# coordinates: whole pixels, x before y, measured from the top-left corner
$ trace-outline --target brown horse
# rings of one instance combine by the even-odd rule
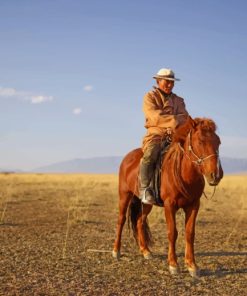
[[[175,246],[178,233],[176,227],[176,213],[180,207],[185,211],[185,262],[192,277],[199,275],[199,270],[195,262],[194,249],[195,223],[200,204],[200,198],[203,192],[205,184],[204,177],[210,185],[216,186],[223,177],[223,172],[220,161],[218,151],[220,143],[220,139],[216,133],[216,125],[211,119],[199,118],[194,119],[188,118],[185,124],[179,127],[175,132],[172,143],[168,151],[164,157],[161,172],[161,179],[160,196],[164,203],[164,208],[167,225],[167,231],[169,243],[168,258],[169,270],[171,274],[177,274],[179,271],[175,249]],[[117,234],[112,254],[116,259],[120,258],[121,236],[126,219],[126,214],[128,207],[131,220],[133,232],[144,258],[149,259],[151,255],[149,247],[151,242],[150,232],[147,221],[147,217],[153,207],[150,205],[142,204],[138,196],[138,173],[140,160],[143,154],[141,149],[136,149],[127,154],[120,165],[119,178],[119,215],[117,229]]]

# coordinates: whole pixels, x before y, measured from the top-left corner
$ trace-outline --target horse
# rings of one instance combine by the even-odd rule
[[[205,179],[210,186],[217,186],[223,177],[223,171],[219,156],[219,151],[220,139],[216,132],[216,125],[213,120],[206,118],[194,118],[188,117],[185,123],[175,130],[170,147],[164,156],[161,168],[160,189],[160,197],[164,203],[164,209],[167,226],[168,245],[168,260],[169,270],[172,275],[179,274],[179,269],[175,247],[178,234],[176,226],[176,213],[181,207],[185,213],[185,263],[190,274],[193,278],[199,276],[199,269],[195,261],[194,249],[195,229],[195,225],[196,219],[200,205],[200,198],[204,192]],[[138,177],[140,161],[143,155],[142,149],[138,148],[128,153],[123,159],[120,165],[119,174],[119,213],[116,236],[112,253],[114,258],[119,259],[120,257],[121,237],[123,228],[126,221],[127,209],[134,236],[145,259],[149,259],[153,256],[149,248],[152,242],[150,229],[147,220],[148,215],[151,211],[153,205],[143,204],[138,197],[139,191]]]

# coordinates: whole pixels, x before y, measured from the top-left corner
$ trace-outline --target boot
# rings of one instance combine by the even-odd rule
[[[155,204],[156,202],[153,189],[150,186],[149,188],[150,183],[153,173],[153,164],[149,164],[143,163],[143,161],[142,160],[140,164],[139,181],[139,197],[144,204]]]

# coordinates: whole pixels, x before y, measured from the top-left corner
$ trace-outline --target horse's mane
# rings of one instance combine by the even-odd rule
[[[179,190],[185,197],[189,198],[188,193],[184,187],[181,175],[181,162],[184,155],[183,149],[180,148],[183,146],[186,139],[190,131],[199,130],[203,133],[208,132],[213,134],[216,130],[216,125],[213,120],[206,118],[197,118],[193,119],[190,117],[188,117],[187,121],[182,125],[178,127],[175,131],[171,145],[167,153],[163,162],[162,171],[168,165],[170,174],[173,178],[174,183]]]
[[[209,132],[214,133],[216,130],[216,126],[215,122],[211,119],[207,118],[197,118],[193,119],[190,117],[188,117],[187,121],[182,125],[178,127],[175,131],[173,139],[173,143],[182,142],[184,142],[190,130],[200,130],[203,132]]]

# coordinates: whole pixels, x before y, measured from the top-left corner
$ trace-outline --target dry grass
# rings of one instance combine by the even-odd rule
[[[177,248],[182,271],[180,276],[171,278],[167,270],[165,254],[167,253],[167,241],[163,210],[155,206],[149,218],[150,226],[156,243],[153,248],[154,256],[152,261],[144,261],[126,227],[123,234],[122,247],[123,255],[119,263],[113,260],[110,253],[113,244],[118,211],[118,197],[117,192],[118,178],[114,175],[79,175],[3,174],[0,177],[1,194],[0,199],[0,252],[1,256],[0,287],[0,295],[132,295],[182,295],[244,295],[246,290],[247,224],[247,176],[226,176],[218,187],[213,198],[207,200],[203,197],[197,222],[196,249],[198,262],[202,270],[201,281],[194,282],[190,279],[183,265],[184,239],[184,215],[181,210],[177,216],[179,234]],[[209,197],[214,189],[207,187],[206,193]]]

